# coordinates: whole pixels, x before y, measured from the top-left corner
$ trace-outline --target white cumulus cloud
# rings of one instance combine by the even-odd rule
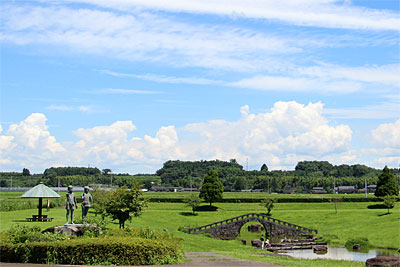
[[[47,119],[44,114],[38,113],[34,113],[29,116],[23,121],[18,124],[13,124],[8,128],[7,134],[14,137],[14,141],[18,146],[34,150],[43,151],[48,151],[54,153],[64,151],[64,149],[61,144],[57,142],[55,137],[50,135],[50,133],[46,124]]]
[[[391,166],[398,167],[400,164],[400,119],[399,119],[393,123],[387,123],[379,125],[377,128],[371,131],[371,143],[374,147],[373,148],[363,149],[362,152],[366,155],[372,156],[374,158],[368,163],[372,166],[375,166],[381,168],[386,165]]]
[[[160,127],[155,136],[147,135],[140,137],[133,135],[136,128],[132,121],[118,121],[109,125],[96,126],[91,128],[79,128],[73,132],[79,140],[66,142],[61,144],[50,134],[44,114],[34,113],[22,122],[10,126],[6,135],[0,135],[0,148],[2,152],[1,160],[8,166],[16,168],[36,166],[43,168],[51,167],[53,163],[59,165],[80,166],[88,164],[126,170],[133,164],[145,166],[154,171],[161,166],[163,162],[173,159],[188,160],[214,159],[227,160],[235,158],[244,163],[247,157],[255,166],[266,162],[270,168],[292,168],[300,160],[322,159],[340,163],[356,160],[350,146],[352,131],[348,125],[330,125],[328,121],[323,115],[323,103],[310,103],[306,105],[293,102],[277,102],[268,112],[256,114],[251,113],[249,106],[243,106],[240,110],[241,116],[236,121],[216,120],[189,124],[181,128],[176,129],[174,125]]]
[[[255,163],[274,162],[270,165],[280,166],[287,165],[286,159],[288,155],[296,155],[296,158],[320,158],[330,154],[338,154],[346,152],[349,148],[352,135],[350,127],[346,125],[330,126],[327,121],[322,115],[323,105],[319,103],[304,105],[294,102],[277,102],[269,113],[251,114],[247,105],[241,108],[242,117],[238,121],[230,122],[221,120],[187,125],[185,130],[199,135],[202,139],[197,148],[199,157],[220,158],[224,160],[235,157],[243,161],[246,158],[250,158]]]
[[[374,143],[378,146],[384,147],[395,148],[400,149],[400,119],[393,123],[382,124],[378,127],[372,131],[372,136]]]
[[[37,169],[43,167],[51,162],[58,155],[66,151],[62,144],[56,141],[55,137],[51,135],[46,122],[47,119],[44,114],[38,113],[33,113],[18,124],[11,124],[8,129],[5,135],[0,135],[0,160],[2,164],[22,167],[26,167],[34,165]]]

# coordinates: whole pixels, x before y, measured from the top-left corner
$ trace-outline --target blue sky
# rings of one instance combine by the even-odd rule
[[[21,171],[23,167],[38,173],[51,166],[96,166],[101,169],[110,167],[114,172],[153,173],[167,160],[237,159],[243,166],[248,159],[250,169],[259,169],[264,162],[272,169],[293,169],[299,160],[327,160],[334,164],[364,164],[378,168],[400,166],[400,86],[399,41],[400,23],[399,4],[397,0],[377,1],[295,0],[291,1],[131,0],[72,0],[68,1],[1,1],[1,52],[0,171]]]

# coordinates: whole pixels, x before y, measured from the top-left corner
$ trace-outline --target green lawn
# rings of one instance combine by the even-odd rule
[[[365,194],[268,194],[264,192],[224,192],[223,196],[225,200],[226,199],[238,199],[236,198],[248,199],[253,198],[258,199],[271,198],[275,199],[280,198],[340,198],[365,198]],[[146,192],[143,196],[150,198],[184,198],[188,196],[191,192]],[[377,198],[372,194],[368,194],[367,197],[370,198]]]
[[[350,238],[361,237],[367,237],[373,246],[400,249],[400,209],[398,203],[395,208],[391,210],[391,214],[386,214],[386,210],[376,209],[367,209],[367,206],[374,203],[351,203],[343,202],[338,204],[338,211],[336,215],[333,204],[327,203],[276,203],[271,216],[307,227],[319,229],[319,235],[330,239],[333,244],[342,245]],[[201,235],[189,235],[177,230],[181,226],[198,226],[206,224],[251,212],[266,212],[258,203],[218,203],[219,210],[215,212],[198,212],[198,216],[190,216],[191,209],[180,203],[149,203],[148,207],[140,218],[134,218],[128,226],[134,227],[149,227],[162,230],[166,229],[171,233],[183,239],[183,247],[185,251],[212,251],[227,255],[245,259],[249,259],[291,266],[365,266],[365,263],[323,260],[303,260],[259,255],[260,251],[240,244],[239,240],[227,241],[218,240]],[[0,230],[6,230],[14,223],[21,223],[20,220],[35,214],[38,210],[21,210],[23,211],[0,212]],[[44,213],[56,219],[52,222],[22,222],[31,225],[38,225],[43,228],[65,223],[65,209],[57,208]],[[118,228],[118,222],[110,222],[110,227]],[[76,215],[80,216],[82,210],[78,209]]]

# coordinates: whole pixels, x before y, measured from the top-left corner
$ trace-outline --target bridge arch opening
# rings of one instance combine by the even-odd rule
[[[239,231],[239,234],[236,239],[241,242],[244,242],[241,240],[246,240],[246,245],[250,245],[251,247],[251,240],[260,240],[260,238],[266,239],[266,236],[267,232],[264,226],[258,221],[249,221],[242,225],[242,226]]]

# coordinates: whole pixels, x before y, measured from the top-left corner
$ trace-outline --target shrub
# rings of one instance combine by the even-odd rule
[[[148,228],[132,228],[126,227],[125,230],[117,229],[111,229],[105,232],[104,235],[107,236],[129,237],[136,237],[155,240],[170,241],[174,242],[175,240],[179,240],[167,232],[165,231],[161,231],[155,230]]]
[[[15,244],[19,243],[23,243],[36,236],[40,234],[40,227],[36,226],[30,227],[29,226],[16,224],[17,225],[12,225],[11,229],[6,232],[6,240],[10,242]]]
[[[6,243],[10,243],[14,244],[30,242],[42,242],[59,241],[64,240],[68,237],[66,235],[59,233],[54,234],[52,233],[41,233],[39,226],[34,226],[32,227],[24,225],[16,225],[12,225],[11,229],[1,234],[1,241]]]
[[[362,237],[358,237],[360,238],[354,238],[347,241],[346,240],[345,247],[348,249],[352,249],[355,244],[357,244],[361,245],[362,248],[368,248],[369,246],[369,242],[368,238]]]
[[[393,208],[396,201],[396,197],[392,195],[388,195],[383,197],[383,204],[388,210],[388,214],[390,214],[390,209]]]
[[[48,242],[30,242],[23,244],[0,243],[0,260],[3,262],[24,262],[46,264],[44,263],[83,265],[143,265],[166,264],[171,264],[180,262],[182,258],[179,239],[174,242],[165,242],[134,237],[115,237],[89,238],[77,238],[66,241]]]
[[[81,218],[75,219],[75,223],[84,225],[83,230],[83,235],[86,237],[99,237],[103,232],[101,231],[106,230],[107,222],[107,218],[102,216],[98,216],[92,217],[94,216],[89,216],[85,218],[85,222],[83,223]]]
[[[271,210],[273,209],[275,200],[270,198],[267,198],[260,201],[262,202],[259,204],[267,209],[267,214],[265,215],[270,216],[271,214]]]

